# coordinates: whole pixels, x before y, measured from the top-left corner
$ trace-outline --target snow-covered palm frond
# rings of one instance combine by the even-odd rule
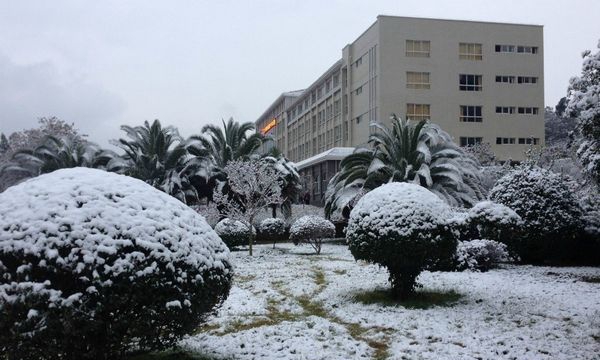
[[[391,128],[378,124],[376,133],[370,136],[370,149],[359,149],[341,161],[341,171],[331,179],[325,205],[326,216],[330,216],[334,211],[348,206],[346,191],[351,193],[366,192],[388,182],[411,182],[429,188],[453,206],[463,206],[470,205],[484,197],[478,161],[453,143],[451,136],[437,125],[426,122],[413,123],[400,119],[393,115]]]

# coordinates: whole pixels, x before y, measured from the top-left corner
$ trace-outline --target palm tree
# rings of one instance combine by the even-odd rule
[[[63,168],[82,167],[96,167],[101,166],[102,162],[100,158],[101,150],[96,144],[83,140],[79,137],[74,136],[61,138],[49,135],[43,139],[42,144],[32,149],[24,149],[16,151],[12,156],[11,161],[1,169],[2,173],[9,173],[18,174],[26,178],[36,176]]]
[[[191,183],[190,178],[198,172],[208,153],[195,141],[184,141],[173,126],[162,127],[158,119],[151,124],[145,121],[143,126],[130,127],[125,125],[120,127],[129,139],[119,139],[115,144],[124,151],[124,155],[116,156],[106,153],[106,166],[108,170],[117,172],[140,179],[153,186],[175,197],[185,203],[190,200],[197,200],[198,194],[195,188]]]
[[[224,120],[222,129],[212,124],[202,127],[202,133],[206,136],[193,136],[192,139],[200,141],[204,148],[207,149],[217,168],[222,169],[230,160],[243,160],[256,153],[264,141],[264,137],[259,133],[248,133],[255,129],[254,123],[248,122],[240,124],[231,118],[226,123]]]
[[[211,124],[207,125],[202,128],[202,135],[190,137],[190,142],[194,143],[194,148],[202,153],[202,161],[206,162],[207,156],[210,160],[210,166],[206,168],[203,174],[194,178],[194,182],[197,188],[202,190],[203,195],[212,198],[212,191],[219,182],[225,182],[227,178],[223,170],[227,163],[233,160],[246,160],[257,153],[265,138],[261,133],[251,133],[255,128],[254,124],[250,122],[240,124],[231,118],[227,122],[223,121],[223,128]]]
[[[484,198],[484,192],[481,182],[477,160],[465,152],[453,142],[450,136],[436,125],[424,121],[412,123],[392,115],[392,129],[378,124],[374,125],[377,131],[369,139],[370,149],[359,149],[341,161],[341,171],[331,179],[326,197],[325,211],[327,216],[331,216],[337,209],[347,216],[349,210],[361,195],[383,184],[390,182],[411,182],[422,186],[437,194],[453,206],[469,206]]]

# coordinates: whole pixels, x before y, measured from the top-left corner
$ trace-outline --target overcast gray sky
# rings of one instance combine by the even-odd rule
[[[39,116],[56,116],[73,123],[93,140],[103,145],[110,139],[121,136],[120,124],[136,125],[157,118],[164,124],[176,125],[184,136],[199,132],[203,125],[232,117],[240,121],[254,121],[281,92],[306,87],[341,56],[342,47],[353,40],[375,21],[377,14],[539,24],[544,25],[546,105],[554,106],[565,93],[569,78],[580,72],[582,50],[596,48],[600,34],[600,0],[543,0],[355,1],[346,0],[228,1],[162,1],[2,0],[0,4],[0,132],[8,133],[35,126]]]

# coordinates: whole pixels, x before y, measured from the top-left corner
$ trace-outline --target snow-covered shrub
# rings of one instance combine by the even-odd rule
[[[434,267],[441,262],[450,262],[456,250],[456,241],[447,223],[452,214],[450,207],[436,195],[421,186],[408,183],[389,183],[373,190],[362,197],[350,214],[346,237],[351,252],[356,259],[375,263],[387,268],[393,291],[400,297],[408,295],[414,291],[416,278],[422,270],[428,267]]]
[[[465,270],[485,271],[497,267],[500,263],[512,261],[506,245],[496,241],[484,239],[476,239],[469,241],[460,241],[457,245],[455,263],[456,261],[456,270],[460,271]]]
[[[541,262],[556,261],[555,256],[562,256],[576,233],[580,231],[582,211],[568,184],[568,180],[550,171],[534,166],[522,166],[512,171],[500,179],[490,192],[489,196],[490,200],[507,206],[516,212],[522,219],[524,232],[519,252],[521,259],[526,262]]]
[[[469,237],[469,228],[468,213],[462,208],[453,208],[450,216],[446,222],[448,227],[452,233],[452,236],[457,239],[463,239]]]
[[[275,242],[284,238],[287,230],[287,226],[284,220],[279,218],[268,218],[263,220],[260,224],[258,228],[259,237],[266,241],[272,241],[275,247]]]
[[[513,210],[507,206],[489,201],[483,201],[474,205],[468,212],[467,222],[470,230],[468,236],[460,238],[463,240],[476,239],[488,239],[504,243],[510,246],[512,250],[516,250],[519,246],[520,234],[520,230],[523,225],[521,217]]]
[[[74,168],[60,170],[34,178],[14,186],[0,194],[0,354],[10,354],[15,359],[94,359],[119,358],[130,349],[151,350],[173,346],[181,337],[197,328],[207,314],[228,296],[232,277],[229,250],[201,216],[176,199],[137,179],[93,169]]]
[[[329,221],[323,217],[312,215],[308,215],[302,217],[292,224],[290,231],[290,240],[292,240],[295,245],[302,243],[307,243],[311,245],[317,254],[320,254],[322,242],[322,239],[327,238],[333,238],[335,234],[335,226]]]
[[[242,222],[238,220],[233,220],[226,218],[217,223],[214,230],[220,237],[225,244],[231,249],[240,246],[248,244],[250,239],[253,235],[251,231],[255,231],[250,229]]]

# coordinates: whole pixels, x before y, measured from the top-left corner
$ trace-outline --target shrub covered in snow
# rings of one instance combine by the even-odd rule
[[[295,245],[302,243],[307,243],[311,245],[317,254],[320,254],[322,242],[322,239],[335,237],[335,226],[329,221],[323,217],[312,215],[308,215],[302,217],[295,222],[293,224],[290,229],[290,240],[292,240]]]
[[[275,247],[275,242],[284,238],[287,230],[287,226],[284,220],[279,218],[267,218],[262,221],[259,226],[258,231],[260,238],[266,241],[272,241]]]
[[[233,220],[226,218],[217,223],[215,227],[215,231],[220,237],[225,244],[231,249],[240,246],[248,244],[250,239],[253,235],[247,225],[242,222],[238,220]]]
[[[15,358],[47,358],[84,359],[119,358],[129,350],[154,350],[172,346],[184,335],[193,331],[213,308],[227,297],[230,288],[232,273],[228,249],[201,216],[176,199],[137,179],[93,169],[75,168],[60,170],[34,178],[5,190],[0,197],[0,354],[10,354]]]
[[[511,261],[506,244],[495,241],[484,239],[475,239],[477,240],[465,241],[460,241],[457,246],[455,262],[456,262],[456,270],[460,271],[465,270],[486,271],[496,267],[501,263]]]
[[[356,260],[365,260],[387,268],[392,287],[397,296],[402,297],[410,294],[414,291],[416,278],[423,269],[436,266],[438,262],[450,262],[456,250],[456,241],[446,223],[452,214],[450,207],[433,193],[418,185],[407,183],[388,183],[366,194],[357,204],[351,212],[346,237],[351,252]]]
[[[520,216],[513,210],[507,206],[489,201],[483,201],[476,204],[469,210],[467,220],[469,227],[469,236],[461,238],[462,240],[477,239],[488,239],[504,243],[510,246],[512,250],[516,250],[520,244],[519,242],[521,237],[520,232],[523,222]]]
[[[550,171],[534,166],[522,166],[512,171],[500,179],[490,192],[489,196],[490,200],[507,206],[515,211],[524,221],[524,230],[523,241],[519,254],[525,262],[537,262],[552,261],[555,256],[561,254],[581,227],[581,220],[582,211],[570,188],[566,179]]]

